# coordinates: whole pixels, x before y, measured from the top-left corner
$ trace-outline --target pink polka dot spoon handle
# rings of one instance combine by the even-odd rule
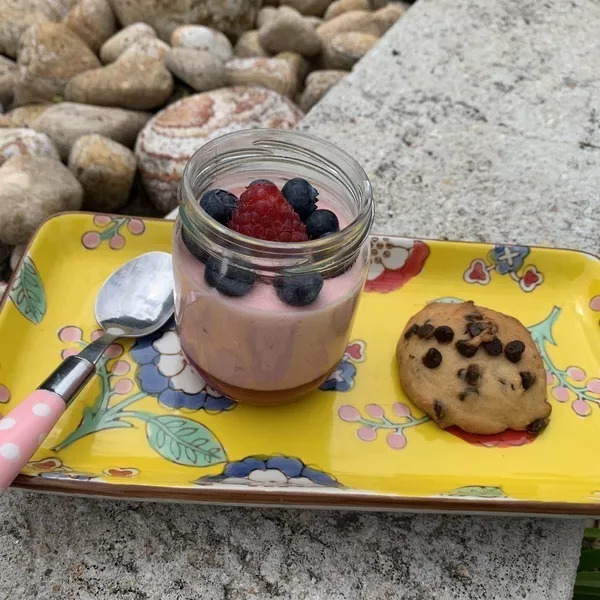
[[[31,394],[6,416],[0,420],[0,492],[4,491],[12,482],[39,447],[65,410],[66,405],[63,399],[56,393],[46,390],[38,389]]]
[[[97,321],[105,331],[102,336],[89,344],[77,355],[67,357],[39,388],[16,406],[10,413],[0,420],[0,493],[8,487],[37,450],[69,404],[95,373],[97,362],[112,343],[119,337],[139,337],[150,334],[164,325],[173,314],[174,306],[172,282],[172,263],[170,254],[163,252],[150,252],[141,255],[120,267],[105,281],[96,299],[95,312]]]

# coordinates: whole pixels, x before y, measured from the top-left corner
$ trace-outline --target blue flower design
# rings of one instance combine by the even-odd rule
[[[496,269],[498,273],[503,275],[511,272],[515,272],[519,270],[530,251],[529,247],[523,246],[500,245],[496,245],[492,250],[489,255],[490,260],[496,265]]]
[[[222,473],[218,475],[203,476],[194,483],[204,485],[215,483],[236,484],[250,486],[316,487],[320,486],[331,487],[343,487],[334,477],[316,468],[307,466],[298,458],[281,455],[274,456],[250,456],[241,460],[227,463]]]
[[[354,380],[357,370],[355,365],[347,359],[341,361],[336,369],[320,387],[321,391],[338,391],[345,392],[350,390],[354,384]]]
[[[194,410],[203,409],[216,412],[232,409],[235,405],[233,400],[210,390],[204,381],[185,361],[172,319],[164,328],[137,341],[130,351],[130,355],[138,364],[136,376],[140,389],[149,395],[156,397],[160,403],[170,408]]]

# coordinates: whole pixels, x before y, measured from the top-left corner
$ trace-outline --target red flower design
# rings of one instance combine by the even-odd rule
[[[481,434],[475,434],[469,433],[456,426],[453,426],[446,429],[447,432],[471,444],[489,448],[493,447],[504,448],[516,446],[521,446],[532,442],[538,437],[526,431],[507,430],[498,434],[487,435]]]
[[[365,287],[366,292],[374,291],[382,293],[389,292],[400,288],[411,279],[420,273],[430,253],[429,247],[424,242],[420,241],[372,237],[371,242],[371,263]]]
[[[477,283],[483,285],[487,285],[490,281],[490,273],[484,260],[480,259],[476,259],[471,262],[469,267],[464,274],[464,278],[467,283]]]

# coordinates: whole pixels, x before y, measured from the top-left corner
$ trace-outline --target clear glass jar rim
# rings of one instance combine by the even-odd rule
[[[225,134],[206,143],[192,155],[185,167],[179,188],[180,216],[185,227],[204,234],[209,234],[213,241],[233,247],[243,254],[258,252],[276,257],[293,256],[344,247],[347,242],[358,237],[362,240],[367,236],[374,217],[374,210],[371,184],[364,170],[357,161],[344,151],[327,141],[309,134],[293,130],[275,129],[248,129]],[[332,162],[309,147],[323,148],[334,155],[335,159],[351,168],[360,183],[353,185],[360,198],[359,211],[355,218],[341,231],[323,238],[301,242],[283,242],[255,239],[230,229],[208,216],[200,207],[193,188],[197,178],[195,172],[198,161],[203,159],[207,165],[213,157],[240,154],[239,158],[243,158],[243,154],[238,151],[229,154],[227,150],[219,151],[219,147],[231,140],[248,138],[248,152],[263,152],[266,159],[273,152],[273,148],[283,144],[290,148],[295,147],[308,158],[320,159],[324,165]],[[340,171],[333,164],[330,172]]]

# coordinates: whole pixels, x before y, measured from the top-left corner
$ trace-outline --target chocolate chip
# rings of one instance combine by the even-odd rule
[[[459,394],[459,399],[460,401],[464,401],[467,396],[472,395],[479,395],[479,391],[475,388],[473,387],[469,387]]]
[[[420,338],[422,339],[426,339],[430,338],[433,334],[435,329],[433,325],[429,324],[425,324],[420,327],[418,327],[417,333]]]
[[[434,412],[437,419],[441,419],[444,415],[444,412],[442,403],[438,400],[434,400]]]
[[[463,356],[469,358],[473,357],[476,353],[478,349],[477,347],[470,344],[463,340],[458,340],[455,345],[458,352]]]
[[[474,312],[466,315],[465,318],[468,321],[479,321],[483,320],[483,316],[482,314],[478,312]]]
[[[515,388],[514,383],[513,385],[511,382],[511,390],[513,390],[514,392]]]
[[[434,330],[434,335],[438,342],[445,344],[452,342],[454,337],[454,333],[451,327],[447,326],[439,326]]]
[[[510,362],[515,363],[519,362],[521,356],[525,349],[525,346],[523,342],[519,340],[515,340],[510,342],[506,345],[504,349],[504,353],[506,357]]]
[[[483,345],[487,353],[492,356],[499,356],[502,352],[503,348],[502,343],[497,337],[495,337],[488,342],[484,342]]]
[[[485,324],[481,322],[472,322],[467,325],[466,329],[466,333],[468,333],[471,337],[475,337],[482,333],[487,328]]]
[[[413,324],[404,334],[404,339],[407,340],[414,334],[418,332],[419,326],[415,324]]]
[[[535,375],[533,373],[529,372],[520,372],[519,375],[520,375],[523,388],[525,390],[529,389],[534,383],[536,379]]]
[[[475,386],[479,380],[480,374],[479,368],[476,364],[472,364],[468,366],[468,367],[465,373],[465,382],[471,386]]]
[[[534,434],[538,434],[546,428],[549,423],[549,418],[541,418],[533,421],[527,426],[527,432]]]
[[[506,380],[502,378],[499,378],[498,380],[502,385],[506,385]]]
[[[431,347],[433,348],[429,348],[425,355],[423,355],[422,360],[423,363],[426,367],[431,369],[436,368],[440,365],[442,361],[442,356],[438,349]]]
[[[457,371],[457,376],[462,379],[464,377],[465,369],[462,368]]]

